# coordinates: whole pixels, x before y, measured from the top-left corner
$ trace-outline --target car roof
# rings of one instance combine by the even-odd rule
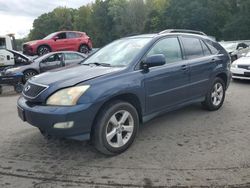
[[[69,32],[80,33],[84,33],[82,34],[86,33],[82,31],[75,31],[69,30],[66,30],[62,31],[58,31],[54,33],[56,33]]]
[[[189,36],[198,37],[209,40],[215,41],[215,39],[211,37],[206,35],[206,34],[201,32],[196,34],[196,33],[180,32],[176,31],[178,32],[167,32],[168,30],[165,30],[166,32],[162,32],[149,34],[144,34],[132,36],[124,37],[125,38],[131,38],[129,39],[138,38],[158,38],[166,36],[173,36],[180,35],[184,36],[182,35]],[[191,30],[182,30],[185,31],[193,31]],[[171,30],[169,30],[169,31],[173,31]]]
[[[46,58],[51,55],[62,53],[72,53],[77,54],[81,56],[86,58],[88,56],[85,54],[74,51],[55,51],[57,52],[52,52],[45,54],[42,56],[39,57]]]

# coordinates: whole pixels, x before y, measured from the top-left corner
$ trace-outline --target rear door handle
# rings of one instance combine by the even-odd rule
[[[216,61],[216,59],[214,58],[210,61],[213,63],[217,62]]]
[[[188,69],[188,66],[186,65],[182,65],[181,68],[184,72],[185,71]]]

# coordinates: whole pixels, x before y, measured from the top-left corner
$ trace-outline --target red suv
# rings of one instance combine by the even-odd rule
[[[92,42],[90,38],[85,32],[69,31],[60,31],[51,34],[44,38],[45,39],[32,41],[23,44],[23,53],[29,55],[36,55],[40,56],[47,53],[57,51],[66,51],[64,50],[71,51],[79,51],[79,52],[87,54],[92,48]]]

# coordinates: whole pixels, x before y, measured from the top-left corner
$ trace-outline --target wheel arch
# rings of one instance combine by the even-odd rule
[[[138,96],[132,93],[123,93],[125,94],[120,94],[112,97],[108,99],[104,102],[102,104],[99,108],[95,116],[92,127],[91,128],[91,136],[93,133],[94,126],[96,122],[99,115],[104,107],[105,106],[114,101],[121,101],[130,103],[130,104],[136,108],[139,118],[140,123],[142,123],[142,108],[141,103]]]
[[[221,78],[224,82],[226,87],[228,84],[228,77],[226,73],[219,73],[215,76],[219,78]]]

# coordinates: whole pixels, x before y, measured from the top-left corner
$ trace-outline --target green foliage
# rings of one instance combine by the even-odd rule
[[[28,36],[30,40],[43,38],[49,34],[53,32],[55,32],[59,30],[72,30],[73,28],[73,26],[75,10],[64,7],[59,7],[55,9],[52,12],[43,14],[33,21],[33,28],[30,32],[29,36]]]
[[[201,30],[209,35],[214,36],[219,40],[221,39],[225,40],[250,39],[250,1],[248,0],[188,0],[96,0],[94,3],[83,6],[77,9],[72,9],[64,7],[59,7],[48,13],[43,14],[36,19],[33,24],[33,28],[30,32],[28,39],[30,40],[42,38],[51,33],[60,30],[77,30],[86,32],[92,39],[95,47],[100,47],[117,38],[123,37],[131,34],[150,33],[172,28],[187,29]]]

